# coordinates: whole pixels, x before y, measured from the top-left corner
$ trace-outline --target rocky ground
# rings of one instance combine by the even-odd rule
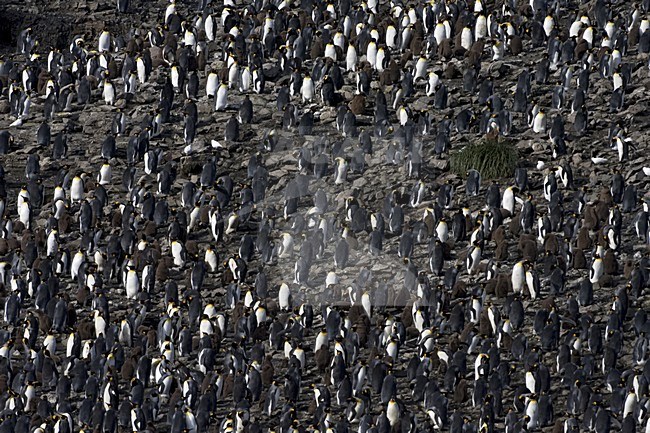
[[[169,122],[151,144],[178,173],[169,196],[156,196],[172,209],[182,209],[181,192],[187,180],[198,184],[204,165],[217,154],[219,176],[229,175],[236,184],[229,211],[236,210],[242,185],[250,183],[246,172],[251,156],[260,152],[270,179],[265,201],[257,204],[251,219],[216,244],[206,221],[188,235],[187,248],[203,254],[209,245],[217,250],[222,261],[237,254],[243,235],[257,237],[263,209],[277,210],[271,237],[279,246],[283,232],[294,234],[296,254],[263,262],[258,251],[248,263],[249,275],[241,285],[242,300],[234,310],[226,304],[228,267],[208,275],[200,294],[204,305],[211,303],[231,318],[227,333],[218,337],[217,373],[226,385],[212,414],[211,431],[225,431],[224,418],[235,417],[232,390],[237,375],[224,368],[246,291],[253,287],[260,268],[269,277],[269,297],[260,300],[268,310],[269,321],[246,346],[259,339],[271,357],[277,382],[286,388],[285,375],[292,367],[283,350],[269,345],[268,328],[301,316],[300,305],[314,305],[314,326],[304,329],[302,344],[308,354],[294,416],[302,429],[323,428],[313,421],[318,412],[310,386],[329,383],[329,370],[318,371],[312,349],[324,321],[320,306],[335,305],[369,336],[399,315],[407,330],[397,360],[386,360],[386,349],[369,342],[359,350],[358,360],[383,359],[397,379],[397,396],[422,432],[433,429],[423,401],[415,401],[412,391],[423,377],[415,378],[411,367],[419,362],[418,331],[413,324],[412,305],[417,296],[402,289],[410,268],[398,254],[400,235],[386,233],[382,253],[374,257],[367,249],[370,226],[348,238],[351,259],[345,269],[336,269],[333,258],[346,218],[346,197],[355,196],[369,215],[383,210],[386,196],[395,190],[408,222],[422,221],[424,210],[435,205],[441,185],[451,184],[456,188],[451,207],[442,211],[449,221],[463,207],[476,214],[485,207],[486,179],[478,196],[465,195],[465,178],[449,171],[450,153],[483,137],[478,119],[485,107],[478,103],[477,92],[463,90],[464,56],[442,59],[438,56],[429,61],[449,90],[449,107],[437,111],[421,85],[406,102],[413,111],[428,110],[434,131],[416,138],[422,145],[424,162],[419,179],[408,175],[406,162],[387,160],[397,140],[394,134],[373,138],[373,153],[365,155],[363,171],[349,173],[345,182],[336,185],[331,174],[319,180],[297,166],[298,151],[323,146],[329,159],[337,148],[348,158],[359,148],[358,138],[344,138],[336,128],[336,108],[292,100],[302,112],[312,110],[316,121],[310,136],[282,128],[283,113],[276,109],[277,90],[289,81],[287,76],[268,81],[263,94],[249,93],[255,111],[252,125],[241,125],[241,140],[226,143],[223,128],[245,96],[234,90],[228,96],[232,109],[216,113],[213,100],[205,97],[206,71],[200,71],[199,121],[192,155],[183,153],[183,95],[177,93]],[[512,112],[512,127],[507,136],[519,150],[519,167],[527,169],[530,193],[541,217],[549,212],[542,185],[549,169],[568,163],[573,170],[574,186],[561,188],[566,222],[574,209],[576,193],[585,192],[586,210],[576,216],[590,239],[581,246],[587,261],[581,268],[567,263],[565,292],[554,294],[549,291],[547,266],[556,251],[545,252],[546,242],[537,239],[537,217],[532,235],[536,252],[532,260],[543,287],[537,299],[521,296],[526,318],[521,328],[512,331],[511,340],[525,339],[525,356],[518,357],[501,339],[498,351],[500,362],[509,365],[510,384],[502,388],[502,407],[495,419],[496,430],[503,431],[510,407],[522,418],[524,410],[513,404],[525,383],[525,374],[531,364],[543,364],[551,371],[550,389],[540,393],[551,397],[554,415],[539,429],[561,432],[568,417],[585,421],[585,410],[571,410],[568,401],[578,376],[591,388],[587,402],[600,401],[615,425],[624,419],[602,368],[603,352],[587,348],[587,330],[598,323],[605,338],[621,288],[630,296],[629,307],[621,325],[622,344],[614,366],[632,377],[649,369],[632,360],[637,342],[646,338],[636,321],[649,306],[645,290],[639,298],[624,288],[639,269],[647,276],[646,243],[635,235],[635,221],[648,192],[647,132],[648,58],[632,45],[624,57],[632,71],[623,109],[611,112],[612,82],[593,70],[587,97],[590,118],[585,132],[575,133],[570,105],[572,89],[562,110],[551,109],[551,97],[561,71],[553,71],[546,83],[533,83],[530,99],[547,109],[549,120],[560,114],[566,125],[567,155],[553,159],[548,134],[533,133],[524,114]],[[100,89],[93,90],[93,103],[55,114],[51,122],[52,137],[65,128],[69,150],[66,159],[54,160],[51,149],[36,145],[36,132],[43,119],[44,95],[34,95],[30,115],[21,126],[11,127],[6,87],[0,98],[0,130],[8,130],[15,139],[10,151],[0,159],[6,173],[5,219],[14,221],[15,233],[0,243],[0,252],[9,264],[26,235],[18,222],[16,197],[24,184],[27,155],[39,155],[45,198],[33,221],[44,230],[61,174],[84,175],[87,198],[95,188],[95,179],[103,162],[100,151],[118,108],[129,118],[126,133],[117,137],[118,157],[111,159],[113,182],[105,187],[111,202],[125,204],[131,195],[122,187],[127,141],[141,132],[143,118],[155,109],[168,69],[160,66],[138,90],[134,100],[125,101],[121,79],[117,79],[118,99],[114,107],[104,104]],[[468,416],[467,424],[479,430],[483,403],[472,405],[471,394],[475,387],[474,361],[496,339],[485,310],[493,304],[504,319],[514,298],[509,284],[513,266],[529,254],[518,223],[520,207],[513,216],[504,214],[505,257],[495,259],[497,242],[488,235],[483,252],[482,271],[469,276],[464,267],[470,239],[446,242],[449,248],[445,269],[461,264],[460,277],[453,290],[439,287],[444,279],[429,272],[427,241],[415,245],[410,262],[424,272],[443,299],[439,317],[431,318],[436,340],[431,370],[424,377],[437,382],[449,402],[449,412]],[[114,3],[102,1],[5,1],[1,10],[0,53],[19,62],[25,58],[14,49],[20,30],[31,25],[41,47],[38,51],[45,58],[51,47],[67,50],[72,35],[81,35],[93,48],[103,27],[129,38],[136,27],[144,33],[162,19],[167,2],[132,1],[129,14],[116,14]],[[314,260],[306,284],[294,284],[294,266],[302,244],[313,234],[294,232],[296,218],[281,218],[287,184],[299,176],[309,175],[309,193],[300,199],[299,215],[313,207],[313,193],[322,189],[330,200],[324,217],[332,220],[333,230],[323,256]],[[594,287],[594,301],[573,311],[580,284],[588,277],[595,247],[601,241],[613,203],[610,188],[614,172],[621,172],[627,185],[636,185],[638,202],[631,211],[623,213],[620,247],[614,253],[615,263]],[[533,72],[546,48],[535,48],[524,38],[524,53],[492,62],[486,48],[478,82],[489,79],[510,110],[518,76],[525,68]],[[93,341],[92,303],[78,301],[76,282],[65,272],[58,278],[76,322],[65,333],[53,332],[42,322],[37,353],[49,332],[56,337],[59,374],[63,375],[68,331],[75,329]],[[271,417],[262,410],[269,386],[265,384],[261,402],[253,402],[244,430],[288,431],[285,421],[284,394]],[[111,313],[110,323],[118,327],[140,304],[126,300],[120,277],[103,282]],[[469,131],[461,133],[452,128],[449,151],[434,153],[437,127],[466,108],[477,116]],[[218,380],[197,372],[199,340],[196,324],[190,324],[194,332],[193,352],[178,357],[171,369],[181,382],[190,374],[200,384]],[[164,281],[157,281],[138,332],[154,334],[165,311]],[[533,329],[536,321],[546,322],[539,311],[560,315],[561,330],[558,343],[543,349],[539,329]],[[627,160],[619,162],[607,136],[613,122],[623,125],[633,147]],[[594,2],[561,2],[557,26],[566,32],[578,11],[593,14]],[[80,246],[76,205],[69,209],[70,225],[60,231],[60,243],[74,256]],[[347,288],[359,286],[373,295],[375,311],[367,321],[357,301],[352,307]],[[467,352],[466,373],[450,380],[439,350],[451,355]],[[150,430],[168,431],[174,414],[168,399],[180,398],[175,393],[161,400],[160,411]],[[191,261],[169,269],[169,279],[178,282],[181,298],[190,290]],[[160,224],[149,241],[162,257],[171,257],[168,224]],[[372,130],[377,80],[357,120],[358,127]],[[279,311],[277,292],[284,281],[292,287],[295,313]],[[130,375],[117,365],[120,414],[131,390]],[[569,359],[582,374],[558,370],[558,352],[564,344],[573,346]],[[418,179],[426,183],[427,197],[417,207],[409,206],[410,191]],[[209,45],[209,69],[222,70],[220,38]],[[156,174],[147,175],[139,162],[135,177],[148,191],[157,191]],[[333,425],[341,419],[348,402],[336,403],[337,388],[331,383]],[[477,324],[468,319],[473,294],[482,300],[484,312]],[[84,393],[72,391],[70,399],[75,432],[82,426],[76,416]],[[355,73],[346,73],[341,95],[348,102],[354,97]],[[370,415],[379,416],[387,409],[376,392],[372,390]],[[19,342],[24,331],[21,321],[12,326],[2,322],[8,336]],[[21,320],[29,309],[45,321],[47,314],[37,311],[32,296],[23,300]],[[176,3],[178,12],[191,20],[197,15],[195,4]],[[271,153],[263,148],[264,139],[272,129],[279,143]],[[9,380],[15,376],[25,355],[17,348],[13,369],[5,374]],[[450,324],[459,309],[467,319],[456,333]],[[596,226],[588,227],[583,221],[592,208],[598,214]],[[498,275],[486,282],[484,267],[494,262]],[[36,393],[56,401],[55,389],[45,386]],[[333,270],[340,281],[333,287],[326,287],[325,278]],[[133,347],[123,347],[127,365],[137,353]],[[498,179],[501,189],[514,184],[512,175]],[[108,221],[101,223],[106,233],[122,234]],[[645,428],[648,415],[640,415],[635,431]],[[34,426],[47,422],[28,410]],[[159,357],[157,343],[148,349],[150,357]],[[188,325],[186,304],[181,305],[183,325]],[[222,142],[224,148],[214,152],[211,140]],[[368,282],[361,285],[359,276],[370,270]],[[608,159],[597,165],[591,158],[596,154]],[[617,4],[611,8],[624,14],[627,5]],[[383,89],[390,103],[393,85]],[[616,386],[629,389],[627,376]],[[111,203],[105,208],[109,219],[115,209]],[[397,130],[396,110],[391,110],[391,120]],[[8,284],[1,295],[7,299],[12,289]],[[403,69],[412,68],[415,61],[407,59]],[[479,347],[467,348],[476,336]],[[577,234],[569,243],[577,249]],[[132,431],[129,422],[119,430]],[[119,65],[124,53],[115,53]],[[214,3],[215,17],[222,8]],[[646,404],[648,395],[637,396]],[[360,429],[357,420],[349,428]]]

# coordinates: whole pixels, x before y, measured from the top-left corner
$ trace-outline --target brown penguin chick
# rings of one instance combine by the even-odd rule
[[[516,213],[511,219],[509,225],[509,229],[510,233],[514,236],[518,236],[521,232],[522,231],[521,224],[521,215],[520,213]]]
[[[615,205],[612,194],[609,187],[603,186],[598,195],[597,201],[602,202],[606,206],[608,210],[607,209],[606,215],[604,219],[606,220],[609,213],[609,209]],[[616,173],[619,171],[615,169],[614,172]]]
[[[311,416],[313,416],[316,412],[317,408],[315,399],[310,399],[310,402],[308,407],[307,408],[307,413]],[[315,383],[311,383],[309,387],[313,390],[314,389],[316,385]]]
[[[493,336],[493,330],[489,319],[488,312],[488,308],[483,308],[479,316],[479,320],[478,327],[480,335],[489,338]]]
[[[484,287],[485,293],[486,294],[492,296],[494,296],[497,282],[496,278],[492,278],[486,282]]]
[[[114,209],[111,218],[111,227],[116,228],[121,228],[122,224],[122,213],[117,202],[114,205]]]
[[[555,258],[557,263],[557,267],[559,267],[562,271],[565,275],[567,271],[567,262],[565,256],[561,255],[556,255]]]
[[[148,258],[155,261],[161,260],[162,256],[162,249],[160,245],[159,240],[155,238],[153,238],[153,239],[148,245]],[[169,259],[173,261],[171,258]]]
[[[584,55],[586,53],[589,51],[589,44],[585,39],[579,38],[576,43],[576,45],[574,49],[574,58],[577,59],[581,59]]]
[[[467,297],[467,293],[466,286],[465,282],[459,279],[460,280],[457,280],[452,290],[452,299],[462,299],[466,297]]]
[[[599,287],[613,287],[614,281],[614,277],[613,279],[612,275],[607,274],[603,274],[603,276],[599,279],[598,283],[597,283]]]
[[[475,222],[473,218],[472,217],[471,212],[468,211],[470,210],[466,208],[462,211],[465,212],[466,210],[465,217],[465,230],[467,234],[468,234],[472,233],[475,228]]]
[[[371,324],[370,320],[367,315],[363,314],[365,315],[360,316],[358,320],[354,324],[355,329],[357,334],[359,338],[359,343],[361,347],[365,347],[368,340],[368,336],[371,328]]]
[[[510,352],[512,345],[512,339],[511,335],[505,332],[501,332],[500,334],[501,342],[501,348],[506,352]]]
[[[161,66],[167,66],[166,60],[164,60],[162,47],[153,46],[148,49],[151,60],[153,70],[155,70]]]
[[[496,261],[500,262],[508,260],[509,255],[508,246],[506,242],[501,242],[497,243],[495,248],[494,257]]]
[[[512,292],[512,287],[511,278],[506,274],[499,274],[496,279],[497,281],[495,288],[495,295],[497,298],[501,298],[505,299],[508,295],[508,294]]]
[[[448,63],[444,71],[443,72],[443,76],[444,78],[449,80],[457,78],[460,74],[459,70],[458,69],[455,64],[450,62],[451,63]]]
[[[8,243],[6,239],[2,238],[1,240],[0,238],[0,255],[5,256],[9,251]]]
[[[412,23],[412,38],[419,38],[424,39],[425,35],[425,31],[424,26],[422,20],[418,20],[414,23]],[[423,48],[421,48],[417,50],[411,50],[414,52],[421,52]]]
[[[86,75],[85,77],[90,86],[91,90],[95,90],[99,88],[100,80],[99,78],[93,75]]]
[[[35,242],[35,238],[33,232],[28,229],[24,231],[20,242],[20,248],[22,253],[25,253],[27,251],[28,247],[31,243],[31,242]],[[6,244],[6,239],[2,238],[5,242]]]
[[[150,329],[146,332],[147,344],[150,347],[154,347],[158,344],[157,341],[157,334],[156,330],[152,329]]]
[[[176,389],[169,398],[169,399],[168,403],[169,407],[176,407],[176,406],[183,398],[181,387],[177,387]],[[224,382],[224,393],[225,391],[225,380]]]
[[[468,342],[470,334],[471,334],[475,331],[475,327],[474,323],[468,321],[465,325],[462,331],[459,336],[459,340],[462,342]]]
[[[83,341],[84,340],[95,340],[95,330],[94,321],[86,319],[87,320],[81,320],[78,324],[76,328],[79,334],[79,338]],[[92,314],[88,316],[92,317]]]
[[[205,50],[203,50],[198,53],[196,60],[197,66],[197,70],[203,72],[206,70],[207,64],[207,60],[205,52]]]
[[[579,248],[574,248],[573,253],[573,266],[571,266],[575,269],[587,269],[587,261],[583,250]]]
[[[34,238],[36,242],[38,247],[41,248],[45,247],[47,240],[47,236],[45,231],[43,227],[37,227],[34,231]]]
[[[500,225],[491,233],[491,240],[492,240],[497,244],[501,243],[506,241],[507,237],[505,227],[506,226]]]
[[[628,35],[628,46],[632,47],[637,45],[639,41],[641,35],[640,30],[640,25],[637,23],[629,30]]]
[[[116,61],[115,60],[111,55],[107,65],[107,70],[109,74],[109,79],[114,79],[118,77],[119,75],[119,69]]]
[[[548,233],[544,241],[544,248],[545,252],[555,255],[558,254],[559,250],[559,243],[557,237],[554,233]]]
[[[220,82],[220,83],[227,84],[228,82],[228,78],[229,70],[228,68],[224,66],[224,67],[217,70],[217,75]]]
[[[91,298],[91,294],[89,288],[85,285],[78,287],[75,298],[78,304],[82,306],[87,306]]]
[[[13,238],[11,238],[7,240],[7,246],[10,252],[11,251],[15,251],[19,250],[20,246],[20,245],[17,239]]]
[[[169,264],[165,258],[162,258],[158,263],[156,266],[155,276],[155,280],[159,282],[166,282],[169,278],[169,268],[170,270]]]
[[[399,82],[401,74],[401,69],[397,62],[393,59],[391,59],[386,70],[388,71],[387,76],[387,84],[393,84]]]
[[[465,54],[467,50],[462,46],[462,32],[463,28],[461,25],[461,29],[457,32],[455,32],[455,36],[453,40],[453,53],[454,57],[464,57]]]
[[[467,54],[468,60],[471,66],[476,66],[476,65],[480,66],[482,57],[485,49],[485,40],[486,39],[482,38],[475,41]]]
[[[231,313],[231,317],[233,319],[231,320],[230,321],[233,327],[233,330],[235,330],[237,325],[236,325],[240,318],[244,316],[245,310],[245,306],[244,308],[243,302],[240,302],[236,304]],[[188,300],[188,304],[191,300],[191,296]]]
[[[423,49],[424,40],[422,36],[420,35],[413,35],[410,42],[409,47],[411,51],[417,53],[422,51]]]
[[[175,34],[171,32],[166,32],[165,37],[163,43],[163,45],[174,52],[176,52],[178,48],[178,40]]]
[[[38,321],[40,331],[47,334],[50,331],[52,324],[51,318],[45,313],[39,310],[33,310],[34,313]]]
[[[199,220],[202,225],[208,225],[209,223],[210,214],[210,210],[208,206],[202,206],[199,211]]]
[[[127,43],[125,48],[125,52],[131,56],[134,56],[141,51],[142,47],[142,41],[139,37],[135,37],[130,39]]]
[[[607,221],[609,216],[609,211],[612,206],[604,202],[599,200],[594,205],[596,215],[598,219],[598,228],[600,228],[602,222]]]
[[[449,38],[443,39],[437,48],[437,52],[438,56],[442,58],[443,60],[447,60],[451,58],[453,54],[452,44],[452,40]]]
[[[557,419],[555,422],[551,433],[564,433],[564,428],[565,430],[564,424],[564,420],[560,419]]]
[[[276,300],[271,298],[267,298],[265,301],[266,304],[267,314],[268,317],[275,317],[278,315],[279,309],[279,305]]]
[[[366,97],[362,94],[358,94],[353,97],[348,106],[351,112],[356,115],[363,115],[365,112]]]
[[[454,389],[453,396],[453,401],[458,404],[462,404],[466,401],[468,397],[467,388],[467,381],[463,378],[461,378],[456,385]]]
[[[316,36],[312,39],[312,43],[311,47],[310,54],[311,59],[316,59],[324,55],[324,44],[322,39],[320,35],[320,31],[316,31]]]
[[[553,297],[549,297],[542,299],[540,302],[540,309],[546,310],[550,312],[554,310],[557,310],[557,307],[555,303],[555,298]]]
[[[461,34],[463,29],[466,25],[466,16],[459,14],[456,18],[455,23],[454,21],[453,34],[456,35]]]
[[[200,394],[202,395],[211,390],[214,388],[213,384],[216,383],[217,379],[217,373],[214,371],[208,371],[206,375],[204,377],[201,383],[200,388]]]
[[[1,376],[0,374],[0,393],[4,394],[8,389],[8,378],[6,374],[2,374]]]
[[[146,221],[143,228],[142,233],[147,237],[148,237],[152,238],[156,236],[157,228],[157,226],[154,221]]]
[[[319,372],[324,373],[327,369],[329,365],[330,361],[330,355],[328,350],[326,347],[322,347],[316,351],[314,355],[315,363]]]
[[[518,244],[517,243],[519,250],[523,249],[523,245],[527,242],[532,241],[537,241],[537,237],[534,235],[530,233],[523,233],[519,235]]]
[[[356,305],[352,305],[348,311],[347,316],[350,322],[353,324],[360,320],[360,316],[365,315],[365,312],[363,308],[360,304],[354,304]]]
[[[616,275],[618,272],[618,263],[614,251],[610,250],[606,250],[606,251],[602,259],[603,267],[603,271],[605,275]]]
[[[403,309],[402,312],[399,317],[400,320],[404,326],[404,327],[408,329],[408,328],[413,326],[413,313],[412,315],[413,308],[413,304],[410,300],[406,304],[406,308]]]
[[[533,262],[537,260],[537,242],[529,239],[525,239],[521,244],[520,243],[521,247],[520,251],[523,259]]]
[[[47,85],[48,81],[52,78],[51,74],[46,70],[42,69],[38,76],[36,89],[38,94],[41,95],[45,95],[47,89]]]
[[[272,361],[272,355],[267,355],[263,361],[260,375],[261,377],[262,383],[265,387],[270,385],[273,381],[275,373],[275,370]]]
[[[394,296],[389,302],[389,304],[396,308],[400,308],[404,306],[408,302],[410,298],[410,294],[406,287],[402,287],[398,290],[391,290],[391,292]]]
[[[510,52],[513,56],[517,56],[523,52],[523,41],[520,35],[515,34],[509,38],[509,44],[508,46],[510,50]]]
[[[268,324],[266,323],[262,323],[257,325],[251,334],[251,339],[255,342],[262,342],[268,339],[269,335],[268,330]]]
[[[597,230],[599,227],[599,220],[598,215],[594,206],[595,205],[587,204],[584,208],[584,218],[582,224],[582,228],[589,230]]]
[[[198,243],[194,240],[189,240],[185,243],[185,247],[187,255],[190,256],[195,257],[195,259],[197,259],[200,252],[199,250]]]
[[[61,214],[61,218],[59,218],[59,233],[64,234],[68,233],[70,230],[70,226],[71,228],[73,223],[72,219],[67,211],[66,211]]]
[[[211,337],[211,341],[214,349],[218,352],[220,350],[223,339],[223,336],[221,331],[219,327],[216,327]],[[198,342],[200,343],[200,338]]]
[[[227,286],[234,281],[235,281],[234,276],[230,268],[225,261],[224,266],[224,270],[223,270],[221,282],[223,286]]]
[[[407,64],[412,60],[413,60],[413,54],[410,50],[406,50],[401,56],[397,65],[400,69],[406,67]]]
[[[156,427],[152,421],[150,419],[147,423],[147,427],[146,429],[148,433],[158,433],[158,431]]]
[[[630,279],[632,273],[635,268],[635,263],[632,259],[628,259],[624,262],[623,269],[623,274],[625,278],[626,279]]]
[[[592,240],[589,233],[589,229],[584,226],[580,228],[576,241],[576,247],[582,250],[589,250],[592,246]]]
[[[123,381],[133,383],[133,380],[135,380],[134,374],[137,367],[137,363],[135,361],[132,357],[128,357],[122,365],[120,371],[120,375]]]
[[[13,225],[13,231],[18,234],[21,235],[22,235],[22,233],[25,229],[25,225],[20,221],[16,221]]]

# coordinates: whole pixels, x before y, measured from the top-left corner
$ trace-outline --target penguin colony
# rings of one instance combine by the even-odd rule
[[[133,23],[125,35],[108,26],[98,33],[71,36],[66,47],[44,47],[30,27],[15,35],[17,49],[0,60],[0,153],[0,270],[2,305],[0,347],[0,432],[323,432],[580,432],[650,432],[650,323],[648,319],[648,221],[645,116],[650,44],[649,2],[541,0],[398,2],[350,1],[157,2],[157,21],[137,23],[140,1],[117,0],[110,21]],[[446,169],[451,150],[485,135],[514,141],[523,157],[515,172],[495,182],[473,169],[461,178]]]

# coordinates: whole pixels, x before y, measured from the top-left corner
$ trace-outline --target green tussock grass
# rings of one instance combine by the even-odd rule
[[[468,170],[473,169],[478,171],[483,179],[495,179],[509,177],[513,176],[518,160],[518,153],[516,148],[510,141],[502,139],[493,139],[485,138],[470,144],[450,155],[450,167],[452,171],[461,176],[466,176]]]

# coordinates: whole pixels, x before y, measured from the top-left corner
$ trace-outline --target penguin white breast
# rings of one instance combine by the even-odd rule
[[[208,96],[212,96],[214,97],[217,91],[218,87],[218,77],[216,73],[210,73],[207,78],[206,87],[206,95]]]
[[[554,27],[554,20],[551,16],[547,16],[544,21],[543,26],[546,36],[549,37]]]
[[[355,47],[353,45],[349,45],[346,54],[346,70],[349,71],[353,71],[356,69],[357,55]]]
[[[645,19],[641,21],[639,29],[639,35],[644,35],[642,34],[650,28],[650,20]]]
[[[592,27],[588,27],[588,28],[583,32],[582,37],[588,44],[590,48],[591,47],[593,43],[593,29]]]
[[[420,57],[417,62],[415,70],[416,68],[414,79],[421,78],[425,77],[428,65],[426,58]]]
[[[481,39],[486,37],[487,35],[487,20],[485,16],[486,15],[479,15],[477,18],[475,25],[475,29],[474,33],[476,40]]]
[[[576,37],[578,36],[583,24],[581,21],[576,21],[571,24],[569,32],[569,36],[572,37]]]
[[[376,68],[377,53],[377,47],[375,43],[374,42],[370,42],[367,47],[366,55],[366,59],[370,65],[374,68]]]
[[[385,41],[387,46],[390,48],[394,48],[396,47],[396,43],[397,31],[394,26],[389,26],[386,31]]]
[[[228,88],[227,85],[222,84],[218,89],[217,93],[216,104],[216,110],[225,110],[227,106],[227,92]]]
[[[384,70],[385,58],[385,51],[382,47],[377,50],[375,61],[375,68],[378,72],[382,72]],[[359,76],[357,76],[357,83],[359,79]]]
[[[435,28],[434,33],[434,37],[436,41],[436,42],[439,46],[446,37],[446,30],[443,24],[442,23],[438,23]]]
[[[546,131],[546,119],[544,113],[539,112],[536,116],[535,115],[533,126],[533,131],[536,133],[542,133]]]
[[[462,31],[461,36],[461,46],[466,50],[470,50],[473,43],[473,37],[471,29],[468,28],[468,27],[464,27]]]

